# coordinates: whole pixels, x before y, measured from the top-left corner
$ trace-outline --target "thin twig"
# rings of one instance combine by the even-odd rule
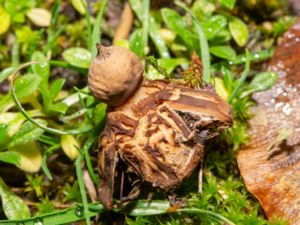
[[[96,202],[97,196],[97,194],[96,189],[90,176],[88,171],[86,170],[84,170],[83,173],[83,177],[85,186],[88,192],[90,198],[92,202]]]

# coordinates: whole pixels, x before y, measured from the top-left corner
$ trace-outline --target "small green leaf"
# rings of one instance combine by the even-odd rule
[[[34,52],[31,58],[32,61],[36,61],[41,63],[39,64],[34,64],[31,66],[34,73],[40,77],[41,78],[41,82],[39,86],[39,89],[42,95],[45,110],[48,110],[48,108],[51,103],[49,96],[48,84],[49,80],[50,70],[50,66],[45,56],[42,52],[37,51],[35,52]]]
[[[35,142],[31,142],[26,144],[25,144],[14,147],[10,149],[9,150],[13,152],[17,152],[20,156],[21,161],[19,166],[18,167],[22,170],[31,173],[37,172],[40,170],[42,162],[42,157],[40,149],[39,149],[37,144]]]
[[[198,47],[198,43],[197,36],[190,31],[189,31],[187,23],[183,20],[183,17],[174,10],[167,8],[163,8],[161,11],[162,17],[167,27],[177,34],[184,42],[189,48],[191,50],[198,52],[199,48]]]
[[[146,58],[147,61],[151,66],[145,75],[149,80],[157,80],[162,79],[169,78],[172,76],[170,75],[177,66],[182,66],[187,69],[189,63],[187,59],[185,58],[164,58],[156,59],[152,56]]]
[[[103,103],[99,103],[96,107],[93,108],[92,114],[94,119],[93,120],[95,127],[98,127],[102,125],[102,124],[105,119],[107,107],[107,105]]]
[[[33,94],[37,90],[41,80],[38,75],[32,74],[28,74],[23,76],[16,79],[15,84],[15,91],[18,98],[21,101]],[[5,111],[14,105],[13,99],[11,93],[10,93],[0,100],[0,111]]]
[[[37,75],[33,74],[28,74],[26,75],[25,75],[16,79],[15,84],[15,91],[18,98],[18,99],[22,100],[24,98],[29,96],[35,92],[36,91],[41,80]]]
[[[215,2],[216,1],[204,0],[196,0],[192,2],[194,3],[193,4],[191,8],[191,9],[200,21],[206,20],[204,19],[211,17],[214,12],[215,12],[216,8],[216,4],[212,2]]]
[[[230,9],[233,9],[235,5],[235,2],[237,1],[233,0],[220,0],[220,3]]]
[[[31,8],[26,14],[29,19],[37,26],[42,27],[46,27],[50,26],[51,20],[51,15],[49,11],[45,9],[41,8]]]
[[[85,15],[86,11],[86,8],[84,4],[86,4],[86,1],[84,0],[71,0],[71,2],[73,6],[80,14]]]
[[[54,27],[55,23],[56,25],[57,17],[59,13],[61,2],[61,0],[57,0],[53,6],[51,12],[51,21],[50,26],[53,27]]]
[[[149,80],[161,80],[167,78],[159,72],[158,71],[157,69],[152,66],[147,69],[147,74],[146,72],[145,77]]]
[[[0,115],[0,122],[3,121],[8,124],[8,131],[7,133],[9,137],[13,136],[20,128],[23,123],[24,123],[26,119],[22,114],[22,113],[17,112],[19,113],[3,113],[1,117]],[[34,109],[36,110],[31,110],[27,111],[28,114],[31,118],[44,116],[42,112],[39,110]]]
[[[204,32],[207,39],[208,40],[210,40],[214,38],[227,24],[227,20],[225,16],[219,15],[215,15],[217,16],[213,16],[210,18],[205,22],[201,23]]]
[[[50,66],[45,55],[41,52],[37,51],[35,52],[34,52],[31,58],[32,61],[36,61],[41,63],[39,64],[35,64],[31,65],[33,72],[41,77],[41,82],[42,88],[49,88],[45,85],[48,85],[48,81],[50,73]]]
[[[10,22],[11,22],[9,13],[7,13],[1,6],[0,8],[0,35],[4,33],[8,30],[10,26]]]
[[[10,122],[16,118],[18,113],[14,112],[7,112],[5,113],[1,113],[0,116],[0,124],[6,124]]]
[[[214,87],[216,91],[216,92],[219,96],[225,100],[227,100],[229,95],[227,90],[226,90],[224,82],[221,78],[217,77],[214,77]]]
[[[21,23],[25,22],[25,16],[23,8],[24,7],[24,3],[26,4],[25,2],[21,2],[16,0],[17,1],[11,0],[9,1],[1,1],[1,4],[2,6],[4,2],[4,7],[7,12],[11,15],[11,20],[12,22]],[[32,5],[31,4],[29,8],[31,8],[34,6]],[[25,1],[28,3],[31,1]]]
[[[214,45],[218,45],[226,43],[227,44],[226,42],[230,41],[232,37],[230,32],[227,27],[225,28],[224,28],[220,31],[211,39],[210,38],[210,42],[214,44]]]
[[[63,114],[67,111],[68,107],[65,103],[61,102],[60,102],[50,105],[49,109],[52,111],[59,112],[59,113],[63,113]]]
[[[7,151],[5,152],[0,152],[0,161],[7,163],[13,164],[16,165],[20,165],[21,160],[20,155],[16,152]]]
[[[78,142],[73,135],[61,135],[61,146],[65,154],[72,160],[73,160],[77,157],[79,153],[77,149],[77,148],[81,147],[80,146]]]
[[[159,32],[158,26],[155,21],[154,17],[150,16],[149,23],[149,33],[150,37],[154,44],[157,50],[162,58],[170,58],[170,54],[166,45],[165,41],[162,37]]]
[[[26,219],[30,217],[30,213],[29,209],[22,199],[16,195],[12,193],[5,183],[4,182],[0,176],[0,193],[2,200],[2,207],[4,212],[8,219],[12,220],[15,219]]]
[[[245,88],[241,94],[241,98],[243,98],[255,92],[258,92],[267,90],[274,86],[277,80],[278,76],[278,74],[274,72],[263,72],[258,74],[257,74],[246,88]]]
[[[234,60],[236,57],[236,53],[234,49],[228,45],[229,46],[214,46],[210,48],[210,52],[214,55],[221,58],[230,60]]]
[[[273,57],[272,56],[274,52],[274,48],[271,49],[263,50],[262,51],[250,53],[250,61],[253,62],[257,62],[265,60],[271,57]],[[237,55],[236,59],[230,62],[230,64],[241,64],[245,62],[246,60],[245,56],[243,55]]]
[[[175,1],[175,4],[181,7],[182,8],[192,17],[193,23],[195,25],[196,31],[198,38],[198,44],[193,46],[198,46],[198,49],[202,50],[198,52],[199,56],[201,51],[201,59],[203,66],[203,73],[202,78],[203,82],[208,83],[212,82],[211,81],[211,74],[210,56],[208,43],[204,33],[201,25],[199,21],[195,15],[185,4],[180,1]]]
[[[5,124],[1,123],[0,126],[0,143],[1,143],[5,140],[7,136],[8,128],[7,124]]]
[[[25,21],[25,14],[21,13],[23,12],[19,12],[15,14],[14,15],[11,19],[13,22],[22,23],[26,22]]]
[[[283,16],[285,17],[280,17],[278,20],[273,23],[273,33],[276,37],[281,35],[289,29],[296,21],[297,17],[291,16]]]
[[[227,91],[230,93],[231,93],[234,86],[234,77],[231,71],[232,70],[230,70],[224,66],[222,66],[221,69],[221,71],[223,75],[223,81]]]
[[[52,84],[50,88],[50,97],[52,101],[54,100],[62,89],[65,82],[65,79],[59,79],[55,80]]]
[[[229,29],[231,33],[233,38],[237,44],[241,47],[245,45],[247,42],[249,34],[248,35],[248,30],[247,26],[243,21],[236,17],[231,17],[229,24]]]
[[[21,52],[23,55],[26,54],[32,54],[32,51],[37,47],[37,43],[41,43],[40,42],[42,39],[42,33],[38,30],[34,30],[29,26],[21,25],[23,26],[18,26],[15,28],[14,28],[18,43],[21,44],[22,44]]]
[[[143,15],[142,16],[143,11],[142,4],[141,0],[129,0],[131,7],[137,15],[137,16],[139,19],[139,20],[141,19]]]
[[[162,67],[163,66],[158,65],[158,59],[154,58],[156,57],[150,56],[146,58],[146,63],[147,65],[151,65],[159,74],[163,75],[164,78],[168,79],[170,78],[170,74],[168,73],[167,72],[166,68]]]
[[[41,134],[43,134],[44,130],[40,128],[39,128],[30,122],[28,121],[26,121],[16,133],[11,137],[10,141],[7,146],[10,148],[15,147],[13,146],[23,145],[38,139]],[[47,124],[45,120],[35,120],[44,125],[46,125]]]
[[[170,207],[170,203],[168,201],[158,200],[154,202],[154,201],[149,204],[149,202],[147,205],[146,201],[142,200],[141,200],[136,203],[135,207],[131,209],[128,213],[129,215],[134,216],[141,216],[141,215],[145,216],[161,214],[167,212]]]
[[[4,69],[0,72],[0,83],[5,80],[8,76],[15,72],[17,68],[18,67],[14,66],[12,67],[8,67]]]
[[[179,66],[187,67],[189,63],[189,61],[185,58],[169,58],[171,59],[164,58],[160,58],[162,59],[158,59],[158,65],[166,69],[168,74],[171,74],[176,67]]]
[[[142,35],[142,29],[137,29],[131,34],[129,42],[129,46],[130,50],[137,54],[138,56],[142,56],[144,54],[144,50],[145,46],[143,46]]]
[[[83,48],[78,47],[74,47],[68,49],[63,52],[63,57],[65,60],[65,61],[74,66],[81,68],[89,68],[90,62],[91,64],[92,58],[91,53],[87,50]]]
[[[170,56],[168,49],[164,40],[161,36],[159,32],[158,26],[155,21],[154,17],[150,15],[149,18],[149,35],[154,44],[157,49],[159,53],[162,58],[169,58]],[[129,0],[131,7],[134,11],[138,19],[142,22],[143,20],[143,9],[142,4],[140,0]]]

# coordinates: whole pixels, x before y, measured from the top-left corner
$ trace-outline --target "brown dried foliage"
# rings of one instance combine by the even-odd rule
[[[255,109],[256,115],[250,122],[251,127],[252,141],[241,150],[238,155],[238,164],[248,190],[256,196],[262,205],[268,218],[271,219],[275,217],[284,218],[292,225],[298,225],[300,220],[300,99],[300,69],[299,62],[300,42],[296,40],[300,38],[300,17],[297,22],[284,36],[282,41],[278,47],[269,65],[269,70],[276,71],[280,74],[277,84],[270,90],[260,93],[255,94],[254,98],[257,102],[257,106]]]

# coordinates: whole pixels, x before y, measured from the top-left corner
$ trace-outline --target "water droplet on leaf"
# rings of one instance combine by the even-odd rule
[[[75,210],[75,215],[79,217],[82,217],[83,216],[83,212],[81,207],[77,207]]]
[[[37,219],[34,223],[34,225],[43,225],[42,219]]]

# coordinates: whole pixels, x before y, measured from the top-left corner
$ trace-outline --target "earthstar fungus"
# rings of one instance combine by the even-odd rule
[[[170,191],[178,187],[184,178],[188,177],[197,166],[204,156],[204,144],[206,140],[215,136],[221,131],[230,126],[232,122],[231,110],[229,105],[212,90],[198,90],[181,85],[172,84],[165,81],[149,81],[144,79],[140,82],[142,75],[142,66],[133,53],[124,48],[112,46],[108,48],[112,53],[100,53],[91,65],[89,76],[89,85],[94,95],[104,101],[110,106],[110,110],[107,114],[107,123],[99,138],[99,154],[98,158],[101,181],[100,180],[99,195],[100,199],[107,208],[114,208],[113,201],[116,177],[123,179],[124,173],[128,176],[132,183],[133,188],[123,200],[129,200],[138,196],[139,192],[138,184],[146,183],[166,191]],[[117,62],[119,55],[118,50],[129,57],[123,59],[124,63]],[[121,65],[132,65],[131,69]],[[135,182],[131,177],[138,178]],[[127,166],[120,167],[120,163]],[[121,186],[121,197],[123,191]],[[105,54],[105,58],[100,55]],[[131,88],[127,89],[123,85]],[[101,90],[102,86],[106,90]],[[113,73],[109,73],[112,69]]]

